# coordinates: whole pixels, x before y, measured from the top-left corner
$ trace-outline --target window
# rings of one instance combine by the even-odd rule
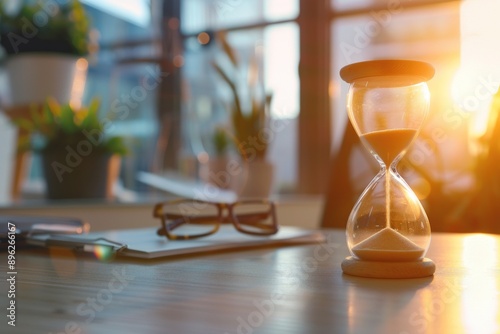
[[[157,117],[158,83],[161,79],[158,63],[160,51],[154,40],[159,38],[158,28],[161,17],[161,5],[160,1],[137,0],[124,2],[112,0],[103,1],[85,0],[85,5],[93,26],[99,35],[100,50],[90,62],[84,99],[87,102],[94,97],[99,97],[101,101],[103,116],[113,109],[121,111],[114,113],[119,117],[112,119],[112,126],[107,134],[124,136],[131,152],[122,160],[121,179],[125,187],[134,190],[141,190],[140,185],[136,179],[137,170],[150,170],[155,154],[154,150],[159,128]]]
[[[211,64],[216,59],[221,58],[222,52],[220,44],[211,39],[209,44],[200,40],[200,33],[205,33],[213,39],[221,32],[226,32],[228,42],[236,51],[241,62],[239,70],[245,76],[248,64],[255,58],[258,63],[264,93],[272,93],[272,102],[269,116],[284,125],[278,132],[273,135],[267,156],[275,166],[274,190],[279,193],[295,189],[297,177],[297,133],[296,124],[299,111],[299,78],[298,74],[299,52],[299,28],[295,20],[298,14],[298,1],[282,0],[241,1],[235,0],[202,1],[194,0],[187,0],[181,2],[181,31],[184,36],[185,62],[182,71],[184,96],[182,105],[183,133],[181,172],[192,178],[198,177],[198,167],[209,156],[214,155],[214,148],[210,140],[217,127],[230,128],[230,119],[227,107],[231,98],[231,92],[218,75]]]
[[[100,1],[102,0],[82,0],[82,3],[95,8],[103,12],[119,19],[147,29],[151,24],[151,15],[150,0],[130,0],[126,1],[112,0]]]

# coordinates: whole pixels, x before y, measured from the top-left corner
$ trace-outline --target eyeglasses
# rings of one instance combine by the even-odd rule
[[[231,203],[216,203],[185,199],[182,199],[155,204],[153,216],[161,219],[162,227],[158,229],[157,234],[166,237],[171,240],[184,240],[204,237],[216,233],[219,229],[221,224],[227,224],[232,223],[236,230],[242,233],[258,236],[262,236],[271,235],[277,233],[279,227],[277,223],[274,203],[266,200],[250,200]],[[228,213],[223,215],[224,210]]]

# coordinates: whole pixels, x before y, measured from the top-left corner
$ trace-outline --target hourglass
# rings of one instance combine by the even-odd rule
[[[386,278],[408,278],[432,276],[435,270],[435,266],[431,259],[424,258],[430,243],[431,232],[429,221],[420,201],[396,169],[398,163],[418,134],[429,108],[430,95],[426,82],[434,76],[433,66],[423,62],[404,60],[377,60],[351,64],[341,69],[340,74],[343,80],[350,84],[347,101],[348,116],[357,134],[365,147],[380,164],[380,171],[368,185],[354,206],[348,219],[346,233],[348,247],[351,255],[342,262],[343,273],[357,276]]]

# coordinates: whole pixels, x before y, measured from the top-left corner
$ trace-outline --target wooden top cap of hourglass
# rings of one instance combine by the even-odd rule
[[[343,80],[349,83],[362,78],[365,78],[381,76],[414,76],[418,78],[415,83],[432,79],[435,72],[434,68],[428,63],[420,61],[408,60],[374,60],[355,63],[343,67],[340,71],[340,75]]]

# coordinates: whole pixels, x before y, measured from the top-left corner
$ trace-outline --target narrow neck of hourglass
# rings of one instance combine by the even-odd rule
[[[416,129],[405,129],[393,129],[370,132],[361,135],[360,138],[363,143],[369,150],[372,154],[377,155],[388,168],[392,163],[397,162],[409,146],[418,133]]]
[[[397,166],[401,159],[402,159],[403,155],[399,155],[394,159],[388,163],[385,162],[380,156],[376,155],[376,159],[380,166],[380,169],[383,171],[395,170]]]

